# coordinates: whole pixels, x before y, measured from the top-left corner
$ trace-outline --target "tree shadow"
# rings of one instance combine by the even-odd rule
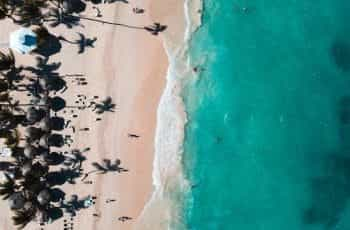
[[[25,67],[24,69],[31,72],[32,73],[37,76],[42,76],[57,77],[59,76],[58,72],[56,72],[60,67],[61,66],[61,62],[53,62],[49,63],[49,57],[41,57],[40,56],[36,57],[36,59],[37,62],[36,67]]]
[[[56,117],[51,117],[49,120],[49,125],[50,129],[58,131],[64,130],[65,126],[65,121],[63,117],[59,117],[55,116]]]
[[[47,115],[45,110],[40,108],[38,109],[37,109],[34,107],[29,107],[26,112],[26,116],[25,119],[26,119],[25,123],[31,125],[32,125],[40,121]]]
[[[93,111],[96,111],[97,114],[101,114],[105,112],[114,112],[114,110],[116,106],[117,105],[112,102],[112,98],[111,97],[107,97],[107,98],[103,100],[99,103],[95,103],[95,108],[94,106]]]
[[[69,200],[65,200],[61,202],[60,207],[63,210],[67,213],[69,213],[73,216],[77,215],[76,214],[76,212],[81,211],[79,210],[89,208],[85,206],[85,201],[90,198],[89,196],[81,199],[76,195],[72,195],[70,199]]]
[[[33,142],[40,139],[44,134],[45,136],[45,132],[41,129],[36,127],[31,126],[25,129],[25,131],[26,134],[25,135],[29,143],[32,142]]]
[[[9,170],[11,167],[15,166],[15,164],[10,162],[2,161],[0,163],[0,170],[3,171]]]
[[[65,159],[65,157],[63,155],[56,152],[52,152],[46,155],[48,156],[45,157],[45,161],[50,165],[59,165],[63,163]]]
[[[46,75],[46,77],[42,77],[39,81],[40,85],[42,88],[42,89],[52,91],[57,91],[55,92],[62,90],[61,92],[63,92],[68,88],[65,79],[64,81],[61,77]]]
[[[63,161],[64,166],[68,167],[74,170],[81,170],[82,164],[87,158],[83,155],[81,151],[77,149],[73,149],[69,154],[65,156],[65,158],[64,163]]]
[[[80,0],[72,0],[70,1],[63,1],[62,8],[63,11],[68,14],[74,13],[78,13],[77,14],[82,12],[85,11],[86,7],[86,3]]]
[[[32,52],[38,54],[44,57],[49,57],[61,51],[62,46],[59,39],[55,36],[51,34],[49,34],[46,39],[44,43],[39,47],[35,50]]]
[[[66,103],[64,99],[60,97],[56,96],[56,97],[49,98],[49,103],[50,109],[54,111],[55,112],[57,112],[61,110],[66,107]]]
[[[59,36],[59,39],[70,44],[77,45],[79,49],[78,50],[78,54],[84,53],[86,48],[94,48],[94,44],[97,40],[97,38],[96,37],[92,38],[86,38],[86,36],[85,35],[81,33],[76,33],[79,35],[79,39],[75,40],[76,41],[71,41],[62,36]]]
[[[58,188],[54,188],[50,190],[51,200],[52,202],[57,203],[63,201],[65,198],[66,193],[62,190]]]
[[[109,159],[103,159],[102,162],[103,163],[93,162],[92,165],[95,169],[87,173],[87,174],[96,173],[101,174],[105,174],[111,172],[115,172],[119,173],[128,172],[129,170],[122,167],[120,167],[121,163],[120,159],[116,159],[112,164],[112,161]]]
[[[60,134],[52,134],[48,136],[48,142],[49,146],[58,147],[58,148],[64,146],[65,142],[65,141],[62,135]]]
[[[105,3],[109,3],[109,4],[117,2],[121,2],[127,4],[130,2],[126,0],[104,0]]]
[[[53,221],[60,219],[62,216],[63,218],[63,212],[61,208],[57,207],[52,207],[48,210],[48,214],[49,218]]]
[[[80,170],[64,169],[59,170],[61,171],[57,171],[49,172],[47,176],[46,175],[47,183],[51,186],[62,185],[66,183],[72,184],[76,184],[76,182],[75,180],[80,177],[81,177],[81,173]]]
[[[85,50],[87,47],[94,48],[94,44],[97,40],[97,38],[95,37],[91,39],[90,38],[86,38],[82,33],[78,33],[79,37],[79,39],[75,41],[78,45],[79,47],[78,54],[82,54]]]
[[[162,32],[166,30],[167,28],[167,26],[166,25],[162,25],[159,23],[154,23],[154,24],[149,26],[145,26],[144,29],[149,32],[153,35],[157,35]]]

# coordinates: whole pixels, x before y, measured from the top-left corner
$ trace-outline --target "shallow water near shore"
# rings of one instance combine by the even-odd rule
[[[348,13],[350,9],[350,2],[345,0],[322,0],[317,2],[298,0],[277,2],[270,0],[235,1],[219,0],[204,0],[204,6],[202,27],[193,35],[190,56],[193,66],[201,66],[198,76],[188,81],[183,93],[188,120],[185,137],[183,161],[188,181],[193,185],[183,211],[187,229],[209,230],[220,229],[251,230],[307,230],[350,229],[350,150],[350,30]]]

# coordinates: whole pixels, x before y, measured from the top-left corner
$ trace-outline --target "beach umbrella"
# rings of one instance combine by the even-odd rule
[[[93,205],[93,200],[91,196],[87,196],[89,197],[85,198],[83,204],[85,208],[87,208]]]
[[[26,54],[37,48],[37,36],[34,32],[27,28],[22,28],[15,31],[10,34],[10,48],[22,54]]]

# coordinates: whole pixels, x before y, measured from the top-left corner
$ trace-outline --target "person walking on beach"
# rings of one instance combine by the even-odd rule
[[[128,137],[131,138],[139,138],[141,136],[134,134],[130,134],[129,132]]]
[[[144,9],[136,7],[134,8],[133,9],[133,13],[138,14],[143,14],[145,12]]]
[[[101,12],[99,8],[95,6],[91,7],[96,10],[96,17],[102,17],[102,16]]]
[[[122,216],[118,218],[119,221],[123,222],[133,219],[131,217],[123,216]]]
[[[107,199],[106,202],[107,203],[115,202],[117,200],[113,199]]]
[[[87,173],[86,172],[81,180],[82,181],[83,181],[90,175]]]

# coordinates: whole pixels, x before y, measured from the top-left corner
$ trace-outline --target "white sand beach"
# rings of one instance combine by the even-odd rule
[[[117,105],[115,113],[106,113],[100,116],[88,111],[81,111],[76,119],[72,119],[72,123],[77,129],[89,127],[91,131],[74,133],[70,130],[66,130],[67,134],[72,135],[74,142],[71,148],[85,149],[90,148],[85,154],[87,159],[83,164],[84,172],[92,170],[91,162],[101,162],[104,158],[113,160],[117,158],[121,159],[121,166],[130,171],[123,173],[108,173],[103,175],[93,174],[88,179],[93,181],[92,185],[78,182],[76,185],[66,184],[62,187],[67,196],[77,194],[82,197],[88,195],[97,196],[96,204],[89,209],[81,210],[72,221],[66,216],[42,228],[55,230],[64,229],[64,219],[73,224],[75,229],[91,230],[132,229],[152,193],[152,168],[154,152],[154,144],[158,102],[166,83],[165,77],[167,72],[168,62],[162,39],[165,35],[169,39],[182,39],[184,26],[183,7],[183,1],[169,0],[165,1],[157,0],[131,1],[127,4],[119,2],[99,6],[103,17],[98,19],[131,25],[140,26],[150,25],[154,22],[159,22],[168,26],[167,30],[159,36],[154,36],[146,31],[82,20],[83,27],[68,29],[62,25],[48,30],[56,36],[62,36],[68,40],[75,40],[79,38],[78,31],[88,38],[97,37],[94,48],[86,48],[84,53],[78,54],[78,46],[62,41],[62,48],[60,52],[50,57],[49,62],[61,62],[59,74],[83,74],[89,84],[83,87],[77,87],[74,82],[67,81],[68,88],[64,95],[68,105],[74,105],[77,94],[83,94],[89,97],[98,96],[102,99],[109,95]],[[0,229],[7,230],[14,230],[6,202],[0,202]],[[10,32],[19,27],[8,21],[0,21],[1,30],[0,41],[6,41]],[[17,65],[30,65],[35,63],[32,55],[16,55]],[[87,10],[82,14],[89,17],[94,17],[96,11],[88,5]],[[133,7],[145,8],[145,14],[135,14],[131,11]],[[129,216],[131,220],[124,222],[117,221],[119,216]],[[39,224],[31,223],[25,229],[40,229]],[[141,138],[133,139],[128,137],[128,133],[138,134]],[[68,111],[66,114],[58,112],[68,120],[72,114]],[[113,203],[106,203],[106,199],[116,199]],[[96,117],[101,117],[102,121],[96,121]],[[101,217],[94,217],[92,213],[96,213]],[[2,52],[7,50],[1,47]]]

